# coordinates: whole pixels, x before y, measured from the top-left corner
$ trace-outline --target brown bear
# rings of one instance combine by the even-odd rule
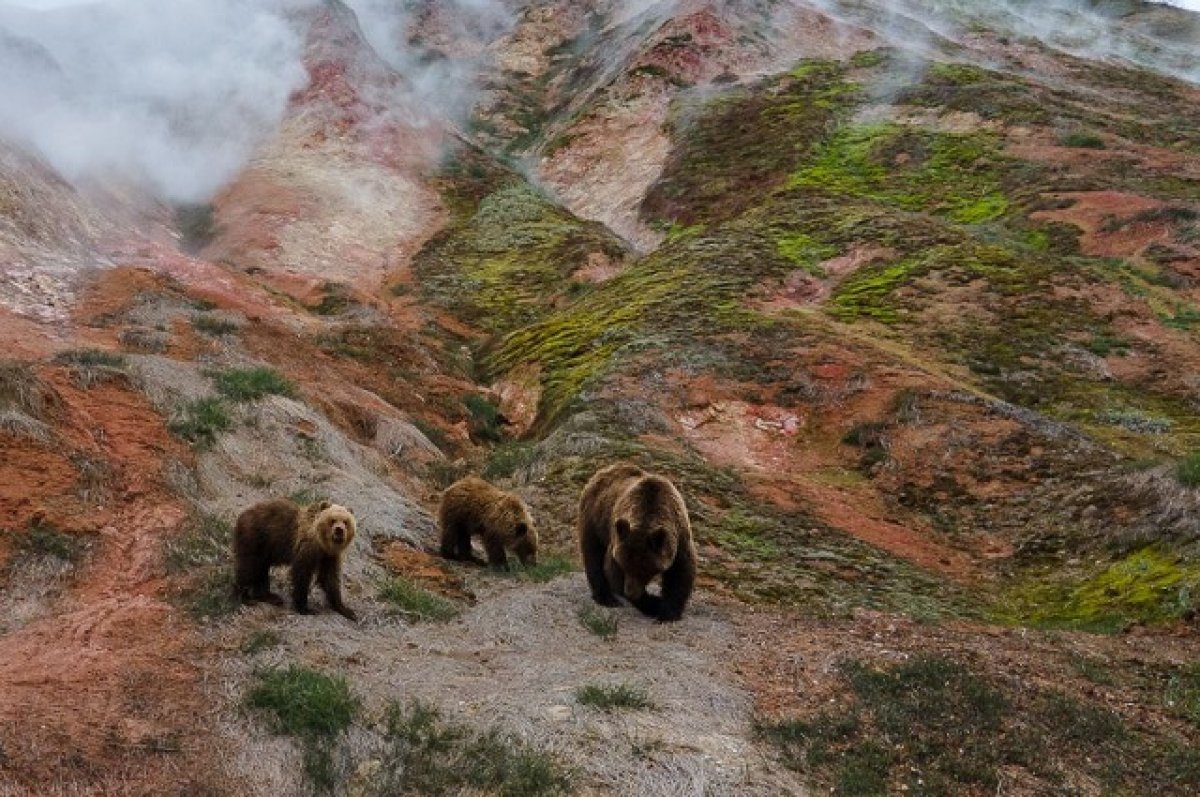
[[[582,558],[593,599],[604,606],[620,605],[614,594],[622,595],[643,613],[664,622],[679,621],[693,589],[696,573],[696,557],[688,513],[682,496],[669,480],[631,465],[617,464],[598,471],[584,487],[579,507],[579,539]],[[661,595],[654,595],[646,590],[648,583],[661,574]]]
[[[269,576],[270,568],[277,565],[290,565],[294,610],[302,614],[309,614],[308,599],[314,577],[324,592],[330,608],[352,621],[357,619],[356,613],[343,603],[340,584],[341,559],[356,534],[355,518],[349,509],[325,500],[302,507],[287,499],[276,499],[257,504],[242,512],[237,519],[234,534],[237,590],[243,602],[265,601],[282,606],[283,599],[270,591]]]
[[[527,507],[518,496],[503,491],[477,477],[467,477],[452,484],[442,495],[438,515],[440,531],[440,552],[444,558],[483,563],[472,551],[471,536],[480,536],[487,555],[487,562],[495,567],[508,567],[506,549],[511,550],[524,565],[536,564],[538,535]]]

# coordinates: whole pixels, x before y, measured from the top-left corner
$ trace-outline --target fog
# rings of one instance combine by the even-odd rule
[[[260,141],[280,124],[290,94],[305,84],[301,36],[288,21],[288,14],[318,1],[308,0],[138,0],[84,3],[55,0],[0,2],[0,135],[37,153],[73,182],[92,178],[141,183],[164,199],[183,202],[205,200],[238,171]]]
[[[200,202],[226,184],[281,123],[291,94],[304,86],[302,14],[323,0],[0,0],[0,137],[36,153],[72,181],[100,180],[136,183],[170,202]],[[792,0],[798,4],[822,7],[850,22],[874,28],[898,44],[920,49],[940,32],[978,22],[1092,57],[1122,58],[1200,83],[1200,49],[1189,35],[1200,29],[1166,23],[1126,24],[1109,9],[1132,6],[1129,2],[1087,3],[1082,0],[1005,0],[996,3],[977,0]],[[362,32],[382,58],[405,76],[412,106],[429,116],[465,116],[476,98],[478,75],[488,67],[489,46],[513,27],[519,3],[496,0],[448,0],[420,3],[391,0],[346,0],[360,18]],[[678,4],[670,0],[613,0],[614,17],[667,13]],[[1200,0],[1178,0],[1177,5],[1200,8]],[[418,23],[425,35],[413,36]]]

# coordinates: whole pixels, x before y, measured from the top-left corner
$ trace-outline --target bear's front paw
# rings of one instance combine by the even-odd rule
[[[347,619],[353,622],[357,622],[358,618],[357,614],[353,610],[344,607],[338,610],[339,614],[340,614]]]

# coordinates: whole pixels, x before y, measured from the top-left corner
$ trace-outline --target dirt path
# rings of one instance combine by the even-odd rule
[[[620,629],[608,642],[585,629],[577,615],[591,605],[583,575],[575,572],[547,584],[526,584],[478,574],[468,577],[479,601],[450,623],[410,625],[389,616],[381,604],[368,607],[362,625],[353,628],[334,615],[303,617],[260,609],[245,611],[223,632],[220,644],[233,652],[248,633],[264,625],[280,634],[283,644],[251,660],[236,654],[226,659],[223,684],[245,683],[255,667],[303,664],[328,671],[344,672],[367,706],[366,715],[377,716],[388,702],[418,699],[436,705],[448,718],[482,728],[497,726],[557,755],[575,769],[577,794],[730,795],[804,794],[798,780],[764,756],[753,740],[752,701],[733,673],[738,644],[728,608],[703,594],[680,624],[662,625],[640,618],[629,606],[616,611]],[[257,772],[257,795],[293,793],[300,785],[288,745],[261,741],[262,731],[237,711],[228,715],[225,733],[232,733],[243,753],[233,766],[244,773]],[[577,704],[575,690],[588,684],[641,686],[655,706],[652,710],[606,713]],[[371,744],[364,738],[351,736],[351,756],[359,768],[370,769]]]

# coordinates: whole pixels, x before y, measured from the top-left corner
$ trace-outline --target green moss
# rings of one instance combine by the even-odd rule
[[[1002,190],[1003,160],[999,154],[999,140],[990,133],[950,134],[892,123],[852,125],[842,129],[816,151],[811,162],[796,172],[788,183],[792,187],[812,187],[841,194],[889,203],[906,210],[934,212],[958,223],[975,224],[999,218],[1007,212],[1009,203]]]
[[[786,75],[766,80],[756,86],[735,88],[714,97],[679,102],[673,107],[671,133],[676,145],[658,181],[651,187],[642,205],[643,216],[650,220],[687,227],[699,222],[710,223],[736,217],[779,186],[811,147],[823,137],[831,124],[846,114],[859,101],[859,86],[844,80],[845,66],[833,61],[805,60]]]
[[[426,294],[464,319],[490,331],[502,333],[539,320],[555,304],[572,272],[585,265],[590,254],[600,252],[616,260],[625,256],[623,243],[597,223],[582,221],[560,207],[525,182],[510,182],[482,198],[472,212],[457,219],[418,254],[413,264]]]
[[[998,617],[1009,622],[1037,627],[1066,628],[1104,632],[1118,631],[1133,623],[1160,623],[1175,619],[1194,609],[1196,591],[1200,586],[1200,565],[1185,562],[1157,548],[1149,547],[1134,552],[1078,582],[1035,580],[1017,585],[1003,598],[996,611]]]
[[[954,246],[936,246],[900,261],[875,265],[860,269],[838,286],[829,303],[829,312],[843,321],[866,317],[887,323],[899,322],[916,304],[916,298],[901,299],[894,294],[900,287],[908,287],[919,293],[915,284],[919,278],[936,275],[941,283],[961,284],[982,280],[992,291],[1007,295],[1022,295],[1030,293],[1052,274],[1053,264],[1046,260],[1025,258],[1005,247],[970,243]]]
[[[818,264],[836,255],[836,249],[830,246],[818,243],[812,236],[798,232],[791,232],[782,235],[776,239],[776,244],[779,254],[783,257],[816,276],[825,277]]]
[[[1045,125],[1054,121],[1056,108],[1069,103],[1070,97],[1046,90],[1025,79],[968,65],[958,64],[934,64],[928,69],[922,82],[901,91],[897,98],[897,103],[972,113],[1009,124],[1026,124]]]
[[[861,51],[852,56],[849,61],[850,65],[857,68],[871,68],[880,66],[884,64],[889,56],[886,50],[875,49],[877,50]]]
[[[740,510],[735,509],[727,512],[715,530],[715,540],[721,548],[746,561],[767,562],[778,560],[782,555],[778,545],[767,535],[769,526],[762,520]]]

